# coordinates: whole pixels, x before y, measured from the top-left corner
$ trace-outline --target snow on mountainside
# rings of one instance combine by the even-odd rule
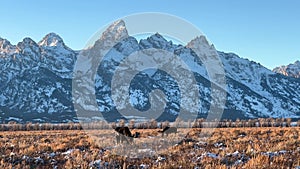
[[[288,66],[280,66],[273,69],[273,72],[279,73],[284,75],[287,76],[293,77],[296,78],[300,78],[300,61],[296,61],[295,63],[287,65]]]
[[[227,53],[219,52],[219,55],[223,61],[224,67],[228,78],[232,80],[236,81],[245,86],[244,90],[248,89],[251,94],[247,92],[242,92],[242,96],[240,91],[230,91],[234,89],[229,82],[229,87],[228,87],[231,98],[236,98],[236,102],[235,106],[240,106],[244,107],[245,112],[249,117],[253,116],[254,117],[262,116],[269,117],[298,117],[299,110],[298,106],[300,101],[296,98],[300,96],[299,88],[300,87],[296,85],[299,84],[299,81],[290,79],[283,76],[279,76],[270,70],[255,62],[243,59],[232,53]],[[245,107],[242,105],[248,105]]]
[[[71,100],[71,82],[73,67],[76,60],[77,53],[65,46],[62,40],[58,35],[52,33],[45,36],[42,41],[38,44],[29,38],[25,38],[16,45],[12,45],[6,40],[1,39],[0,60],[1,69],[0,76],[0,88],[1,92],[0,97],[0,106],[1,120],[5,121],[11,117],[16,117],[25,121],[58,122],[72,120],[74,116],[72,103]]]
[[[96,118],[99,109],[106,120],[113,121],[123,117],[118,110],[127,108],[130,104],[142,113],[135,116],[146,116],[143,113],[152,113],[147,111],[150,107],[154,110],[161,110],[161,105],[150,105],[151,90],[160,90],[165,96],[166,108],[158,119],[173,121],[180,111],[199,112],[199,117],[206,117],[212,103],[218,108],[224,108],[223,118],[229,119],[242,118],[275,117],[281,117],[300,118],[300,79],[291,78],[277,74],[259,64],[240,57],[232,53],[218,52],[226,74],[226,88],[220,90],[226,90],[227,94],[225,107],[217,104],[211,97],[212,84],[218,86],[217,81],[211,81],[207,71],[207,65],[213,58],[208,57],[200,59],[190,47],[197,45],[201,51],[214,52],[214,46],[208,43],[205,37],[201,36],[194,39],[186,46],[173,44],[158,33],[138,42],[134,37],[129,36],[124,21],[117,21],[108,28],[94,45],[81,51],[75,51],[66,46],[61,37],[53,33],[47,34],[38,44],[28,37],[16,45],[12,45],[8,40],[0,38],[0,122],[6,122],[11,119],[17,119],[21,122],[31,121],[36,122],[64,122],[77,120],[75,110],[82,112],[93,112],[91,117]],[[129,97],[130,103],[123,100],[115,93],[115,99],[120,99],[116,106],[111,95],[111,80],[121,61],[132,53],[153,48],[161,49],[176,55],[188,65],[189,69],[193,72],[199,91],[200,110],[193,110],[192,100],[185,100],[181,103],[180,90],[178,84],[175,79],[166,72],[158,69],[149,69],[138,73],[132,80],[129,89]],[[80,63],[76,65],[76,69],[81,74],[74,79],[82,91],[75,93],[76,97],[72,99],[72,82],[76,60]],[[116,41],[120,41],[112,49],[108,48]],[[101,56],[99,51],[107,51],[106,56]],[[186,77],[183,84],[188,84],[190,77]],[[93,81],[94,77],[93,70],[96,70],[95,81]],[[96,99],[96,106],[90,99]],[[77,108],[72,104],[76,102]],[[99,57],[103,57],[100,62]]]
[[[60,38],[57,34],[53,33],[50,33],[46,35],[38,44],[40,46],[52,46],[61,47],[65,47],[65,45],[61,37]]]

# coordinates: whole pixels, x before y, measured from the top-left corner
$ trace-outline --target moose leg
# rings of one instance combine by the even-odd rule
[[[126,137],[122,134],[120,134],[120,138],[122,145],[123,143],[123,142],[125,138]]]
[[[119,144],[120,142],[120,135],[118,134],[115,135],[116,139],[116,144]]]
[[[129,143],[132,144],[133,144],[133,137],[128,137]]]
[[[127,144],[130,144],[129,137],[128,139],[125,135],[124,138],[125,139]]]
[[[123,135],[124,138],[127,144],[131,144],[133,140],[132,141],[133,138],[132,137]]]

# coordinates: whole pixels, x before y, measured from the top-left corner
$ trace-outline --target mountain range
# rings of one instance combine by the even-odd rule
[[[161,70],[149,70],[138,73],[132,81],[129,91],[130,104],[141,112],[140,116],[136,115],[133,117],[123,116],[118,112],[117,107],[121,109],[128,107],[127,102],[120,101],[116,107],[111,96],[111,79],[121,60],[135,52],[152,48],[164,50],[179,56],[192,70],[199,89],[200,110],[196,110],[198,117],[206,117],[212,103],[211,92],[211,87],[215,82],[210,81],[205,65],[202,60],[197,59],[194,51],[188,46],[174,44],[158,33],[154,34],[147,38],[139,41],[128,34],[125,23],[119,20],[111,25],[91,47],[78,51],[70,49],[57,34],[53,33],[48,34],[38,43],[29,38],[24,39],[16,45],[12,45],[8,40],[0,38],[0,122],[16,121],[22,123],[29,122],[50,122],[54,123],[76,121],[81,118],[75,112],[87,112],[91,114],[90,119],[98,119],[103,117],[110,122],[122,118],[128,118],[143,119],[144,113],[152,106],[154,110],[160,109],[159,105],[151,105],[149,97],[151,91],[158,89],[166,95],[166,106],[162,115],[157,118],[158,121],[174,121],[180,110],[191,106],[191,100],[180,101],[180,90],[177,83],[168,73]],[[227,95],[225,105],[221,107],[224,111],[222,118],[226,119],[269,118],[300,118],[300,96],[299,61],[292,65],[276,68],[272,71],[258,63],[242,58],[235,54],[217,51],[224,67],[226,84],[225,91]],[[74,77],[74,68],[76,61],[94,67],[96,56],[89,54],[99,51],[99,46],[105,46],[104,42],[108,42],[121,37],[122,41],[115,45],[104,57],[98,67],[94,83],[94,89],[84,88],[89,93],[95,90],[96,105],[88,102],[90,95],[84,93],[79,100],[72,97],[72,81]],[[194,45],[198,45],[203,49],[216,50],[213,45],[209,44],[203,35],[192,40]],[[84,82],[87,77],[83,77],[79,80]],[[98,115],[100,110],[103,115]]]

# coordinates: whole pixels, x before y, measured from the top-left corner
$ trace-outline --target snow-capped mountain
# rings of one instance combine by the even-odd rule
[[[218,52],[225,70],[226,87],[220,89],[227,93],[225,106],[218,105],[211,97],[212,85],[218,86],[217,82],[211,82],[204,62],[212,58],[200,59],[190,47],[199,45],[200,50],[215,51],[214,45],[209,45],[205,37],[201,36],[194,39],[186,46],[178,45],[166,40],[159,32],[139,42],[128,34],[124,21],[117,21],[106,30],[93,46],[79,51],[75,51],[66,46],[61,38],[53,33],[47,34],[38,44],[28,37],[16,45],[12,45],[9,41],[0,38],[0,91],[0,121],[16,120],[22,122],[30,121],[39,122],[64,122],[77,120],[76,112],[92,113],[90,117],[101,116],[110,121],[114,121],[119,118],[124,118],[119,110],[126,110],[131,105],[141,113],[132,115],[135,117],[150,114],[149,109],[160,111],[162,105],[151,105],[150,101],[152,97],[151,91],[159,89],[166,98],[155,97],[166,103],[162,114],[156,119],[174,121],[179,112],[198,112],[200,117],[206,117],[212,103],[218,108],[224,109],[223,118],[229,119],[242,118],[279,117],[300,118],[300,79],[291,78],[275,73],[259,64],[240,57],[232,53]],[[181,89],[188,89],[193,86],[187,85],[181,88],[175,79],[167,72],[157,69],[147,69],[136,74],[130,83],[129,94],[126,98],[118,98],[119,94],[126,89],[122,85],[113,95],[111,81],[116,71],[120,69],[120,62],[133,53],[155,48],[163,50],[176,55],[185,62],[194,75],[199,91],[199,96],[200,109],[193,109],[193,95],[188,93],[190,99],[181,100]],[[184,84],[189,84],[192,77],[188,76],[182,79]],[[80,90],[74,92],[72,98],[72,87],[75,83]],[[120,84],[126,84],[123,78],[119,79]],[[98,53],[107,53],[104,57]],[[102,112],[100,116],[98,110]]]
[[[73,67],[78,53],[65,46],[61,38],[52,32],[43,38],[38,44],[28,37],[24,39],[16,45],[11,45],[7,40],[3,39],[0,40],[1,47],[0,52],[0,65],[1,69],[0,76],[0,91],[0,106],[1,120],[5,121],[12,119],[23,122],[28,121],[45,122],[49,121],[54,122],[73,120],[74,112],[71,97],[71,82]]]
[[[295,63],[284,66],[280,66],[273,69],[274,72],[282,74],[286,76],[288,76],[296,78],[300,78],[300,61],[296,61]]]

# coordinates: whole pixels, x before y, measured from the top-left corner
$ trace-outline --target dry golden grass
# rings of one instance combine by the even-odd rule
[[[0,132],[0,168],[101,168],[162,168],[166,169],[177,168],[205,168],[209,169],[242,168],[295,168],[300,166],[300,128],[220,128],[213,131],[210,136],[210,129],[179,129],[180,133],[176,135],[171,135],[166,138],[161,138],[156,129],[133,130],[133,133],[137,131],[141,133],[141,138],[135,139],[135,145],[128,145],[124,151],[129,151],[136,148],[146,150],[145,154],[130,157],[126,157],[119,154],[124,146],[123,145],[115,146],[115,142],[112,130],[94,130],[88,131],[88,134],[81,130],[37,131],[26,131]],[[148,156],[148,147],[156,153]],[[173,143],[164,148],[162,143]]]

